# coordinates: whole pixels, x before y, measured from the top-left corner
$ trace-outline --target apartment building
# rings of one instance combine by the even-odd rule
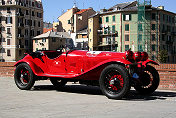
[[[43,8],[41,0],[0,0],[0,46],[0,60],[3,61],[16,61],[22,58],[23,57],[25,52],[33,51],[32,50],[32,38],[37,35],[43,33]]]
[[[73,8],[67,10],[65,13],[58,17],[59,23],[58,28],[57,28],[59,32],[68,32],[70,33],[72,38],[74,42],[74,46],[78,48],[76,49],[87,49],[88,47],[88,37],[87,33],[88,23],[88,18],[92,15],[96,13],[93,9],[94,8],[82,9],[78,9],[78,8],[74,6]]]
[[[151,59],[155,60],[158,58],[158,54],[160,50],[168,50],[168,56],[167,63],[176,63],[176,39],[175,41],[176,35],[176,24],[175,18],[176,20],[176,14],[170,11],[165,10],[163,6],[158,7],[154,7],[150,4],[145,6],[144,13],[142,14],[137,5],[137,1],[129,2],[118,4],[108,9],[103,9],[99,12],[89,18],[89,50],[99,50],[112,51],[123,52],[131,48],[133,52],[134,51],[145,51],[149,53]],[[142,23],[140,20],[140,17],[145,18]]]
[[[66,47],[71,48],[73,48],[73,42],[71,38],[70,37],[69,33],[65,32],[59,32],[49,31],[45,33],[44,33],[33,38],[33,50],[34,52],[38,50],[58,50]]]

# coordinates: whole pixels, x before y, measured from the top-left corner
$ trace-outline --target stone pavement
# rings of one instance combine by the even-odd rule
[[[112,100],[108,99],[103,95],[98,87],[92,87],[82,86],[75,84],[70,84],[66,86],[63,90],[55,90],[53,86],[51,85],[49,81],[38,81],[35,85],[32,90],[28,91],[23,91],[18,89],[14,83],[13,78],[1,77],[0,80],[0,118],[73,118],[130,118],[128,117],[135,118],[176,118],[176,91],[166,91],[160,90],[156,91],[153,95],[149,96],[141,96],[137,94],[134,90],[131,90],[130,95],[122,100]]]

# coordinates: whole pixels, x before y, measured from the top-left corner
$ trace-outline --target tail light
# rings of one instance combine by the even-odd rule
[[[137,62],[141,61],[142,55],[141,57],[141,52],[135,52],[134,54],[134,58],[135,62]]]
[[[148,52],[142,52],[141,55],[141,61],[146,61],[149,57],[147,53]]]
[[[131,51],[129,50],[125,52],[125,59],[129,60],[133,60],[133,55],[135,54]]]

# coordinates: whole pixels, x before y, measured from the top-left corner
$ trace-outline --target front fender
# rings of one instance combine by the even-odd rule
[[[156,65],[160,65],[158,63],[152,60],[147,60],[143,62],[142,65],[146,67],[146,65],[148,65],[150,63]]]
[[[30,67],[34,74],[37,75],[43,73],[43,70],[39,67],[33,62],[29,60],[21,60],[17,62],[17,64],[16,62],[14,66],[16,66],[16,68],[19,64],[23,63],[27,63]]]
[[[110,59],[97,64],[98,65],[96,65],[88,70],[89,71],[83,72],[85,73],[90,71],[103,65],[111,63],[117,63],[125,65],[128,65],[132,63],[127,60],[116,58],[114,59]]]

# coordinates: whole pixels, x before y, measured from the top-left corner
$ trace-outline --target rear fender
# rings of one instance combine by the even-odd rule
[[[158,63],[152,60],[149,60],[145,61],[141,64],[146,67],[148,64],[160,65]]]
[[[43,73],[44,73],[42,69],[39,67],[33,62],[29,60],[24,60],[26,61],[22,60],[20,61],[19,61],[13,66],[16,66],[16,68],[19,64],[24,63],[28,64],[35,75],[37,75]]]

